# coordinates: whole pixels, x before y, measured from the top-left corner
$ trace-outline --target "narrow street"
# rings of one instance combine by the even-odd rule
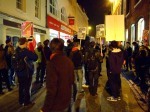
[[[76,100],[73,104],[72,102],[72,112],[144,112],[139,106],[134,93],[133,92],[133,91],[129,85],[128,81],[123,77],[122,78],[122,88],[121,101],[113,102],[107,101],[106,99],[109,95],[106,91],[104,87],[107,80],[107,78],[105,66],[105,62],[104,61],[102,71],[102,75],[99,80],[98,96],[91,96],[88,91],[88,88],[84,88],[85,93],[78,93],[77,96]],[[0,96],[0,112],[39,112],[41,107],[42,107],[45,97],[46,92],[45,87],[40,88],[38,85],[33,84],[34,91],[32,91],[33,95],[33,100],[37,103],[31,107],[21,107],[18,103],[18,87],[14,87],[14,90],[11,92],[7,92],[3,95]]]

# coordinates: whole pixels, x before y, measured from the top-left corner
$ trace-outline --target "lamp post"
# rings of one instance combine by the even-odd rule
[[[109,0],[111,4],[111,16],[113,12],[113,5],[115,0]]]
[[[90,26],[88,26],[88,35],[90,34],[90,30],[93,28]]]

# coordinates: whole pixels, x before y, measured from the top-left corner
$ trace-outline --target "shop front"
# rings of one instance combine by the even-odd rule
[[[64,40],[65,47],[66,45],[67,47],[67,41],[68,39],[72,39],[73,37],[73,30],[66,25],[57,20],[52,17],[48,15],[47,16],[47,26],[49,29],[49,39],[52,40],[54,38],[60,38]]]
[[[15,21],[12,21],[8,18],[10,17],[3,17],[5,18],[0,18],[0,19],[2,23],[0,25],[0,36],[3,38],[0,38],[0,44],[5,44],[5,42],[7,39],[11,40],[14,47],[16,47],[18,40],[22,35],[21,32],[21,23],[23,23],[23,21],[18,19],[14,19],[16,18],[12,19]],[[45,40],[46,34],[46,28],[42,27],[41,27],[34,25],[34,29],[33,27],[34,31],[33,36],[35,38],[36,42],[41,42],[39,41]]]

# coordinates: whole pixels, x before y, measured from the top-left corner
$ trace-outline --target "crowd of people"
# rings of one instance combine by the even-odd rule
[[[110,97],[107,98],[108,101],[116,101],[121,100],[120,92],[121,88],[121,77],[120,79],[121,70],[124,69],[127,71],[131,70],[135,70],[136,75],[136,79],[144,90],[145,93],[147,90],[146,81],[146,77],[149,73],[150,55],[150,50],[145,45],[139,46],[137,42],[133,42],[134,49],[131,47],[130,42],[126,42],[124,47],[120,42],[115,41],[111,41],[107,46],[103,45],[101,49],[99,44],[95,43],[94,41],[90,41],[90,37],[85,39],[84,44],[80,44],[78,40],[73,41],[69,40],[67,42],[68,46],[66,48],[64,45],[64,41],[59,38],[54,38],[52,41],[46,40],[42,43],[43,42],[38,42],[36,47],[34,51],[28,50],[28,40],[23,37],[18,39],[18,45],[15,50],[10,40],[6,40],[6,45],[4,49],[3,46],[0,46],[0,94],[4,94],[3,89],[3,83],[4,81],[9,92],[12,90],[12,86],[16,85],[15,76],[17,76],[19,85],[19,104],[25,106],[31,105],[35,103],[31,101],[31,88],[33,75],[35,71],[36,71],[35,76],[35,83],[39,84],[44,87],[44,82],[46,79],[46,92],[45,101],[43,106],[40,112],[67,112],[71,111],[70,105],[72,93],[75,102],[77,93],[84,93],[83,86],[87,87],[91,96],[97,96],[97,92],[99,77],[103,75],[101,73],[102,67],[102,63],[106,57],[106,63],[108,82],[107,80],[106,88],[109,88],[110,92]],[[19,60],[18,65],[22,58],[23,62],[21,65],[25,65],[23,69],[22,68],[16,69],[17,65],[13,65],[13,60],[14,54],[18,54]],[[34,71],[34,67],[33,63],[36,63],[36,69]],[[83,85],[83,79],[85,79],[85,84]],[[84,69],[85,73],[82,73]]]

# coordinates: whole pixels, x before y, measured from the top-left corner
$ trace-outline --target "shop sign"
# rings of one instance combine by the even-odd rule
[[[68,17],[69,21],[69,25],[74,25],[75,19],[74,17]]]
[[[72,36],[73,32],[71,28],[70,28],[66,25],[51,17],[52,16],[47,16],[47,27],[53,29],[67,34],[71,34]]]
[[[19,23],[18,23],[4,19],[3,20],[3,24],[9,26],[17,28],[21,28],[21,24]]]
[[[52,16],[47,16],[47,26],[52,29],[59,31],[60,29],[60,27],[61,23],[57,20],[51,17]]]
[[[67,32],[71,34],[71,29],[70,29],[67,27],[63,25],[61,25],[61,31],[63,31]]]

